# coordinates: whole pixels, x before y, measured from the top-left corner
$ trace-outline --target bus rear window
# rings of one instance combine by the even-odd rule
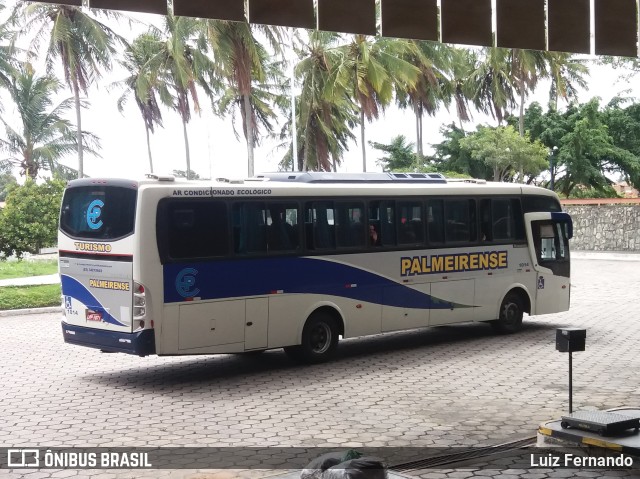
[[[101,240],[113,240],[132,234],[134,230],[137,190],[129,188],[112,186],[83,186],[68,188],[64,194],[61,211],[60,224],[61,230],[68,235],[75,238]]]

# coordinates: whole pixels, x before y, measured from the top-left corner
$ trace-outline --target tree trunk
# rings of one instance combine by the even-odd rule
[[[145,124],[145,128],[147,145],[150,169],[150,173],[154,174],[153,173],[153,165],[151,149],[150,144],[150,138],[149,129],[146,125],[146,122]]]
[[[191,179],[190,157],[189,144],[187,130],[187,124],[183,117],[182,119],[183,127],[183,132],[185,148],[186,158],[186,165],[187,169],[186,173],[187,175],[187,180]]]
[[[252,117],[251,110],[250,99],[248,95],[243,95],[243,100],[245,123],[245,130],[247,134],[246,141],[247,139],[248,167],[248,177],[254,177],[254,151],[253,147],[254,141],[254,137]]]
[[[521,79],[520,84],[520,103],[519,128],[519,132],[521,137],[524,137],[524,105],[525,97],[524,84],[524,80]]]
[[[416,155],[419,156],[420,154],[420,131],[419,118],[418,113],[416,108],[414,112],[415,113],[415,117],[416,137]]]
[[[494,181],[497,182],[501,180],[501,173],[498,167],[494,167]]]
[[[365,120],[364,109],[363,111],[361,107],[360,117],[361,121],[361,142],[362,148],[363,168],[363,172],[367,172],[366,165],[366,158],[365,135]]]
[[[78,152],[78,178],[84,178],[83,167],[83,150],[82,137],[81,114],[81,108],[78,82],[75,78],[73,81],[73,85],[77,124],[77,128],[76,137]]]

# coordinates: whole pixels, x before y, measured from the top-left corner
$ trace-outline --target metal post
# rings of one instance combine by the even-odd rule
[[[569,352],[569,414],[572,414],[572,352]]]

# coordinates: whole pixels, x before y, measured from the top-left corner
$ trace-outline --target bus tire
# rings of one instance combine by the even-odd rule
[[[496,332],[503,334],[509,334],[517,332],[521,330],[524,311],[522,298],[516,292],[510,292],[504,298],[499,311],[499,318],[491,322],[491,325]]]
[[[323,362],[329,359],[334,353],[337,347],[339,335],[335,320],[331,315],[325,312],[319,311],[310,316],[305,325],[302,334],[301,344],[284,348],[287,355],[297,361],[313,364]]]

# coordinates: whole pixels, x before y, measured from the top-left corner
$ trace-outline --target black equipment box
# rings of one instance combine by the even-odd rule
[[[556,330],[556,349],[560,352],[577,352],[585,350],[586,334],[586,329],[570,328],[561,328]]]
[[[567,416],[562,416],[561,427],[564,429],[569,428],[573,428],[597,433],[604,436],[609,436],[622,433],[630,429],[635,429],[636,434],[640,429],[640,418],[636,418],[615,413],[599,411],[583,411],[573,413]]]

